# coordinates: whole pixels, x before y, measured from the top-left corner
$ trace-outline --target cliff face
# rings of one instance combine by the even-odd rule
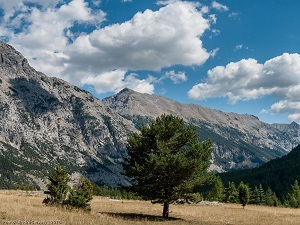
[[[213,168],[217,170],[225,170],[241,168],[254,167],[273,158],[284,155],[300,142],[300,129],[298,124],[294,122],[289,125],[271,125],[260,121],[257,117],[250,115],[242,115],[234,113],[226,113],[197,105],[187,104],[183,104],[157,95],[141,94],[125,88],[124,90],[113,96],[104,99],[103,103],[113,109],[126,118],[131,120],[138,126],[162,114],[171,114],[176,115],[182,118],[187,122],[196,126],[202,140],[211,138],[214,143],[214,152],[211,160],[215,164]]]
[[[127,182],[120,175],[121,168],[120,163],[126,155],[125,141],[129,131],[136,131],[131,122],[123,118],[90,94],[57,78],[51,78],[35,70],[28,64],[26,59],[12,47],[0,41],[0,131],[0,164],[10,161],[11,169],[0,168],[1,179],[5,181],[23,179],[24,183],[28,177],[42,185],[41,178],[58,163],[65,165],[69,170],[82,173],[98,184],[105,183],[112,185]]]

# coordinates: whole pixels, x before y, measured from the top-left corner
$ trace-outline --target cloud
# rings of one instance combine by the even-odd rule
[[[172,80],[174,84],[179,84],[179,83],[187,81],[187,77],[185,73],[181,71],[177,73],[173,70],[171,71],[166,72],[164,76],[163,75],[163,79],[168,78]]]
[[[159,0],[155,2],[157,3],[155,4],[160,5],[165,5],[172,4],[176,2],[179,2],[181,0]]]
[[[259,112],[262,114],[267,114],[271,111],[269,110],[263,109]]]
[[[96,76],[91,76],[87,75],[82,81],[83,84],[92,85],[95,89],[97,93],[114,92],[118,92],[124,88],[127,87],[136,91],[143,93],[148,93],[152,94],[154,91],[154,86],[146,79],[138,79],[138,75],[133,73],[130,74],[126,76],[126,71],[117,69],[119,70],[117,70],[111,71],[100,74]]]
[[[214,49],[210,52],[210,54],[213,59],[217,54],[220,49],[218,48]]]
[[[9,42],[25,55],[32,66],[48,75],[58,77],[80,86],[88,83],[95,86],[98,92],[117,90],[116,85],[111,88],[99,83],[98,77],[114,78],[116,71],[123,71],[123,77],[116,83],[121,87],[130,79],[145,90],[151,92],[153,91],[153,84],[148,80],[139,79],[136,73],[140,70],[156,71],[176,65],[182,65],[189,66],[193,65],[200,66],[206,62],[213,52],[209,52],[203,47],[201,38],[205,31],[209,29],[212,22],[202,11],[200,4],[178,1],[164,1],[165,4],[156,11],[148,10],[138,13],[130,20],[117,24],[113,24],[102,27],[102,23],[105,19],[105,13],[99,9],[94,11],[85,0],[73,0],[66,2],[59,0],[46,1],[38,0],[31,0],[25,1],[40,5],[27,6],[22,0],[12,0],[15,4],[3,3],[0,7],[5,8],[7,13],[13,11],[15,16],[0,24],[0,36],[9,37]],[[89,27],[89,33],[81,33],[76,30],[78,26]],[[24,9],[16,12],[17,4],[23,5]],[[174,82],[182,81],[183,77],[179,78],[172,77]],[[135,70],[135,75],[126,72]],[[99,0],[92,2],[98,4]]]
[[[17,14],[15,13],[27,11],[29,10],[28,4],[35,4],[43,8],[54,6],[59,2],[62,0],[46,0],[48,1],[42,0],[25,0],[27,1],[21,0],[12,0],[6,1],[8,0],[4,1],[0,1],[0,7],[3,11],[4,15],[4,21],[8,22],[10,18],[15,16]]]
[[[239,13],[235,12],[233,12],[229,14],[228,17],[230,18],[234,18],[238,17]]]
[[[213,8],[219,11],[227,11],[230,9],[228,7],[219,3],[215,1],[213,1],[211,5],[212,7]]]
[[[67,55],[66,49],[68,45],[69,41],[66,34],[71,34],[70,31],[75,22],[81,24],[89,23],[98,24],[104,20],[105,14],[101,11],[94,13],[83,0],[74,0],[58,8],[52,7],[43,10],[35,7],[31,9],[30,13],[26,12],[27,13],[20,14],[21,18],[27,18],[28,26],[24,26],[22,31],[10,34],[10,43],[27,56],[29,56],[29,61],[40,70],[47,73],[50,75],[57,75],[52,71],[56,71],[56,66],[61,67],[66,59],[70,59],[68,56],[63,58],[56,54],[57,52],[61,52],[62,54]],[[49,66],[49,71],[44,69]],[[32,61],[32,58],[36,58],[37,60]]]
[[[243,48],[243,44],[239,44],[235,46],[234,50],[235,52],[241,50]]]
[[[208,76],[206,82],[200,83],[192,87],[188,94],[190,98],[201,100],[210,98],[221,97],[227,98],[230,103],[234,104],[238,101],[245,101],[259,98],[268,95],[272,95],[277,98],[282,99],[271,106],[271,111],[277,113],[288,113],[290,119],[300,121],[300,55],[284,53],[283,55],[271,59],[262,64],[258,63],[255,59],[244,59],[238,62],[232,62],[225,66],[218,66],[208,71]]]
[[[147,10],[143,13],[139,12],[132,19],[121,24],[115,24],[95,31],[89,35],[88,40],[93,49],[97,49],[98,60],[97,64],[102,68],[112,69],[116,67],[134,70],[156,70],[178,64],[185,65],[201,65],[208,59],[210,55],[203,47],[200,38],[209,27],[209,21],[203,17],[201,13],[192,4],[185,2],[175,2],[159,9],[158,11]]]
[[[148,75],[147,81],[151,83],[162,83],[164,80],[169,79],[174,83],[172,84],[179,84],[188,80],[188,77],[187,77],[185,72],[181,71],[176,72],[175,70],[170,70],[172,71],[167,71],[159,78],[156,77],[151,75]]]

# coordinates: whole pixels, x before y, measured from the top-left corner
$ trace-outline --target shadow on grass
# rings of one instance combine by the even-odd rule
[[[161,216],[149,215],[145,214],[131,213],[119,213],[106,212],[100,214],[105,214],[112,217],[121,218],[125,220],[146,221],[162,222],[163,221],[173,221],[180,220],[184,221],[182,220],[184,219],[178,218],[173,217],[165,218]]]

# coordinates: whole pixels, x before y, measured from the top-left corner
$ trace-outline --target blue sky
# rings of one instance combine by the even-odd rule
[[[300,12],[300,0],[217,0],[180,1],[174,0],[13,0],[0,0],[0,38],[13,46],[25,56],[33,67],[49,76],[55,76],[90,91],[100,99],[113,94],[126,87],[145,93],[156,94],[176,100],[180,102],[197,104],[227,112],[245,113],[254,115],[269,123],[288,123],[292,121],[300,122]]]

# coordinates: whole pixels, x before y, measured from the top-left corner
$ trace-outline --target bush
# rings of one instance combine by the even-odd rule
[[[68,204],[66,205],[76,208],[81,208],[85,210],[89,210],[91,209],[89,204],[87,203],[92,200],[93,196],[93,185],[88,179],[84,178],[82,178],[79,184],[76,188],[71,190],[69,197],[66,203]]]
[[[58,205],[65,206],[69,208],[77,208],[86,210],[90,210],[90,205],[87,203],[92,200],[93,196],[93,186],[91,182],[86,178],[82,178],[77,186],[75,186],[73,190],[68,184],[70,180],[69,175],[65,169],[57,165],[53,173],[49,177],[50,182],[47,186],[48,190],[44,192],[47,196],[43,201],[44,204],[49,205]]]
[[[65,169],[59,166],[56,166],[53,172],[48,178],[50,182],[47,186],[48,191],[44,191],[44,194],[47,194],[47,197],[42,201],[47,205],[64,205],[68,197],[68,195],[71,189],[68,183],[70,181],[70,177]]]

